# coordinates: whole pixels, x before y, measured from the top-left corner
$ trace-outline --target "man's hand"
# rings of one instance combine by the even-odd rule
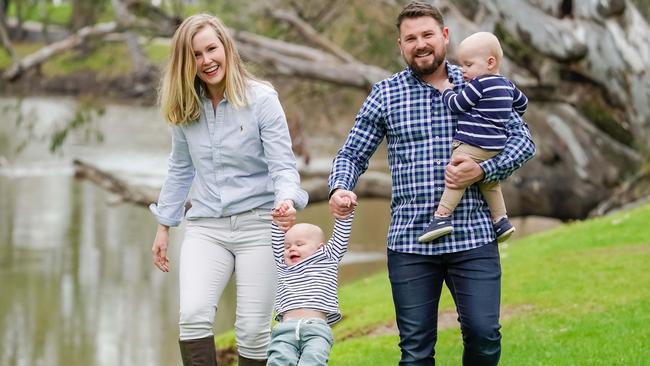
[[[285,200],[280,202],[273,210],[272,214],[273,220],[279,228],[285,232],[289,230],[295,223],[296,219],[296,210],[293,205],[293,200]]]
[[[482,180],[484,176],[484,173],[482,169],[472,158],[467,155],[459,155],[452,158],[445,171],[445,183],[447,187],[454,189],[463,189],[478,181]]]
[[[329,202],[330,210],[333,216],[337,219],[344,219],[349,216],[357,204],[357,197],[354,192],[342,189],[337,189],[330,198]]]

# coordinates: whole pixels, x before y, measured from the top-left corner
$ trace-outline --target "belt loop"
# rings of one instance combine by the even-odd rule
[[[231,231],[233,231],[237,229],[237,223],[238,215],[232,215],[228,218],[230,218],[230,227]]]
[[[303,319],[301,318],[300,318],[296,326],[295,333],[295,339],[299,341],[300,339],[300,326]]]

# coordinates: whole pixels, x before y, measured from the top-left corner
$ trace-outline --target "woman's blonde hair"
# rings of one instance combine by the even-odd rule
[[[247,80],[255,79],[245,68],[232,38],[225,27],[217,17],[209,14],[196,14],[185,19],[177,29],[172,39],[170,59],[165,71],[159,93],[159,102],[163,113],[166,119],[173,124],[182,124],[196,121],[200,118],[201,104],[200,98],[201,88],[205,92],[207,88],[197,75],[195,56],[192,47],[192,39],[200,31],[206,27],[213,28],[224,47],[226,61],[225,70],[225,91],[229,103],[238,108],[245,107],[248,103],[246,87]]]

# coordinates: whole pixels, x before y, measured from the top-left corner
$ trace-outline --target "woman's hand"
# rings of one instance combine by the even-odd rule
[[[169,272],[169,259],[166,254],[169,240],[169,227],[159,224],[157,230],[155,238],[153,244],[152,249],[154,265],[163,272]]]
[[[279,228],[285,232],[289,230],[295,223],[296,219],[296,210],[293,205],[293,201],[289,200],[285,200],[280,202],[273,210],[272,214],[273,220]]]

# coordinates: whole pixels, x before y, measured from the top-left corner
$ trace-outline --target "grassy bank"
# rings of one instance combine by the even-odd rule
[[[640,208],[584,222],[578,222],[501,246],[503,274],[502,317],[503,350],[501,363],[507,365],[644,365],[650,358],[650,273],[647,268],[650,261],[650,204]],[[398,340],[387,274],[382,273],[340,288],[340,301],[344,320],[334,327],[336,342],[331,354],[330,365],[396,365],[399,358]],[[443,317],[437,348],[437,365],[460,365],[462,350],[461,339],[450,295],[445,291],[441,305]],[[232,334],[220,337],[219,345],[232,344]]]

